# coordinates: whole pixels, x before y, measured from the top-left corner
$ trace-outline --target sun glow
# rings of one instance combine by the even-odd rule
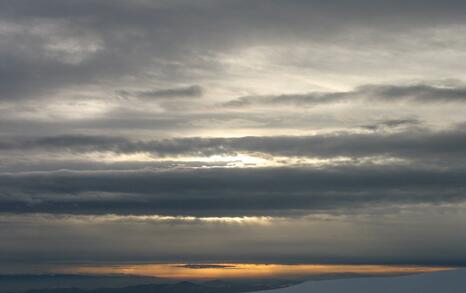
[[[347,273],[358,274],[385,275],[383,274],[402,274],[430,272],[451,269],[446,267],[403,266],[379,265],[338,265],[316,264],[299,264],[295,265],[273,264],[255,264],[217,263],[215,264],[145,264],[123,265],[81,266],[61,270],[62,273],[97,274],[137,275],[144,276],[151,276],[170,279],[228,279],[281,278],[304,278],[318,275],[333,274],[343,274]]]
[[[381,156],[373,156],[358,158],[354,158],[342,156],[330,158],[307,157],[291,156],[275,156],[259,153],[238,153],[234,155],[189,156],[171,156],[162,157],[146,152],[141,152],[129,154],[122,154],[111,152],[92,152],[86,154],[87,159],[93,161],[107,163],[144,162],[149,163],[171,163],[182,166],[184,164],[197,163],[198,166],[191,168],[210,168],[214,167],[235,168],[255,168],[266,167],[297,166],[311,166],[316,167],[347,164],[385,164],[394,165],[406,164],[410,161],[404,159]]]
[[[183,216],[173,216],[151,215],[102,215],[104,216],[93,217],[91,218],[83,216],[80,218],[87,221],[98,222],[115,222],[119,221],[124,222],[143,222],[166,223],[193,223],[197,222],[206,223],[237,224],[243,224],[266,225],[271,224],[273,218],[264,216],[259,217],[257,216],[225,217],[205,217]]]

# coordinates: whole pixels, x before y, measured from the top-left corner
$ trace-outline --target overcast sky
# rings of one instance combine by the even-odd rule
[[[294,263],[355,263],[466,264],[466,61],[466,1],[454,0],[416,0],[286,1],[168,0],[164,1],[0,0],[0,268],[27,263],[171,262],[226,261]]]

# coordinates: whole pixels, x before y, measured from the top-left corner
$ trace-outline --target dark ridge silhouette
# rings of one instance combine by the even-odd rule
[[[216,281],[210,281],[203,283],[195,283],[187,281],[183,281],[175,284],[149,284],[129,286],[120,288],[102,288],[92,289],[70,288],[33,289],[25,291],[25,293],[221,293],[236,293],[257,291],[281,288],[297,283],[292,281],[272,282],[238,282]]]

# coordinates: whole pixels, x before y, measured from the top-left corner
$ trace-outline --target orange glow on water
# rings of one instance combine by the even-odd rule
[[[430,272],[449,269],[445,267],[403,266],[381,265],[332,265],[310,264],[285,265],[281,264],[243,264],[223,263],[221,264],[200,264],[196,265],[174,264],[144,264],[122,265],[98,266],[80,266],[61,270],[60,272],[86,274],[111,274],[149,276],[171,279],[235,279],[258,278],[295,278],[326,274],[352,273],[359,274],[396,274]]]

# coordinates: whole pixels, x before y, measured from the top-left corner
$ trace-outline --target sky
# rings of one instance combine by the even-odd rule
[[[0,271],[7,272],[56,264],[193,263],[357,264],[466,265],[466,117],[466,2],[457,0],[434,1],[362,0],[335,1],[221,0],[112,1],[96,0],[0,0]]]

